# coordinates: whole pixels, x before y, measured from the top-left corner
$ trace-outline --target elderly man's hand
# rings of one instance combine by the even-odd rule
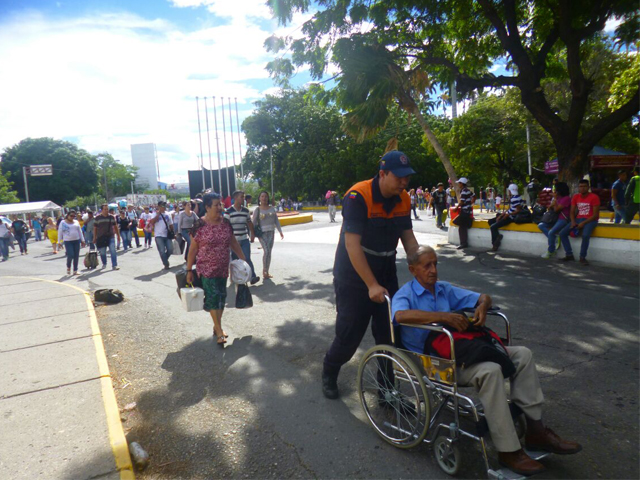
[[[465,315],[461,314],[450,313],[445,315],[447,316],[443,319],[446,325],[451,327],[460,332],[464,331],[468,328],[469,324],[469,320]]]
[[[487,316],[487,308],[485,304],[481,304],[475,309],[474,316],[471,322],[474,326],[480,327],[485,325],[486,320]]]

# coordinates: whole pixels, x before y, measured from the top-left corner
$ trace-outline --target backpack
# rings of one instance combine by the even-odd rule
[[[532,221],[537,224],[541,222],[544,215],[547,209],[541,205],[537,204],[533,207],[532,217]]]
[[[84,263],[85,268],[92,270],[91,269],[97,268],[98,264],[97,252],[95,251],[90,251],[85,254]]]
[[[120,290],[114,289],[100,289],[95,291],[94,296],[95,301],[100,302],[112,304],[120,303],[124,300],[124,296]]]
[[[515,215],[514,219],[514,223],[518,224],[531,223],[532,221],[532,214],[528,207],[526,205],[522,204],[521,205],[521,210]]]

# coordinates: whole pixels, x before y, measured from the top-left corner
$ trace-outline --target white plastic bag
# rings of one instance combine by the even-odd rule
[[[181,256],[182,254],[181,247],[180,249],[180,244],[176,238],[172,239],[173,250],[172,255],[177,256]]]
[[[251,278],[251,268],[248,263],[241,259],[237,259],[230,262],[230,273],[231,281],[236,284],[246,284]]]
[[[180,289],[180,293],[182,304],[184,308],[187,312],[193,312],[202,311],[204,306],[204,290],[200,288],[194,287],[186,287]]]

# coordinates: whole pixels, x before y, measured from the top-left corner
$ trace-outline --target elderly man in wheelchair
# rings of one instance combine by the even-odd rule
[[[543,396],[531,352],[527,347],[501,347],[505,357],[504,361],[492,358],[488,361],[481,361],[482,355],[468,355],[469,363],[461,364],[458,357],[457,382],[462,386],[473,386],[477,390],[491,437],[498,452],[500,464],[521,475],[532,475],[544,471],[544,466],[529,456],[522,448],[510,411],[504,380],[508,377],[511,383],[511,400],[524,414],[526,421],[525,445],[528,449],[559,454],[573,454],[581,451],[581,446],[575,442],[564,440],[543,424],[542,419]],[[492,304],[491,296],[462,289],[438,280],[437,255],[431,247],[421,246],[416,252],[408,257],[409,269],[415,278],[397,292],[392,301],[392,316],[396,325],[401,324],[402,343],[406,349],[419,353],[430,353],[424,350],[431,348],[430,338],[439,334],[421,328],[410,327],[406,324],[436,324],[444,327],[450,331],[463,332],[483,327]],[[454,311],[475,308],[473,319]],[[458,354],[458,340],[455,341],[456,358]]]

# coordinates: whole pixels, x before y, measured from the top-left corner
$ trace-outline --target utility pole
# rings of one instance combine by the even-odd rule
[[[237,98],[234,97],[236,114],[236,120],[238,131],[238,141],[240,160],[241,178],[242,176],[243,187],[244,189],[244,178],[242,154],[241,143],[241,139],[240,128],[238,111]]]
[[[215,96],[213,96],[214,114],[214,125],[215,131],[216,147],[218,163],[219,190],[219,192],[222,196],[223,187],[222,185],[221,172],[221,163],[220,150],[218,133],[217,116],[216,103]]]
[[[206,190],[205,179],[203,159],[202,140],[200,120],[199,111],[199,98],[197,95],[196,98],[197,111],[198,123],[199,136],[200,154],[200,165],[202,176],[202,191]]]
[[[223,126],[223,135],[224,145],[225,163],[226,169],[225,173],[227,188],[227,192],[230,197],[231,194],[229,180],[229,173],[228,158],[226,138],[226,129],[224,111],[224,97],[221,97],[222,120]]]
[[[270,147],[270,160],[271,180],[271,198],[273,202],[274,196],[274,187],[273,168],[273,162],[272,147]]]
[[[526,127],[527,151],[528,157],[528,172],[530,178],[532,174],[531,149],[530,148],[530,132],[529,125],[527,122]],[[531,177],[530,180],[531,182]]]
[[[210,176],[211,188],[212,192],[215,192],[214,184],[213,180],[212,163],[211,153],[210,136],[209,129],[208,114],[207,97],[204,97],[205,107],[206,126],[207,134],[208,153],[209,159],[209,167],[210,165],[209,172]]]
[[[28,183],[27,180],[27,171],[28,167],[24,166],[23,167],[23,175],[25,190],[26,202],[29,203]]]
[[[233,162],[234,182],[237,182],[237,176],[235,162],[235,154],[233,134],[232,109],[231,111],[231,100],[229,96],[228,98],[229,116],[230,125],[230,129],[231,149]]]
[[[106,161],[103,160],[103,162],[102,166],[104,174],[105,190],[105,201],[108,205],[108,188],[107,183],[106,164],[105,166]]]

